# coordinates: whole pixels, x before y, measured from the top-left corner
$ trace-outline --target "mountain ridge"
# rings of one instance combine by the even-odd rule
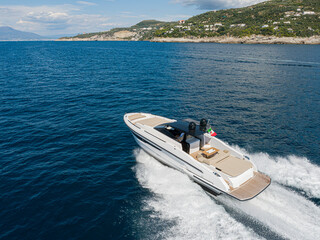
[[[8,41],[35,40],[42,40],[47,39],[44,37],[34,33],[17,30],[11,27],[7,26],[0,26],[0,40],[3,41]]]

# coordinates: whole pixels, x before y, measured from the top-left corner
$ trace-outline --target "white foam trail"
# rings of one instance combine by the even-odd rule
[[[256,153],[252,154],[247,154],[256,163],[258,170],[267,173],[272,179],[272,180],[284,185],[292,187],[300,190],[304,192],[308,197],[315,198],[320,198],[320,166],[311,163],[307,158],[294,156],[294,155],[286,157],[271,157],[265,153]],[[234,147],[242,152],[247,152],[244,150],[236,147]]]
[[[185,175],[177,171],[167,167],[161,164],[149,155],[140,149],[134,151],[138,163],[135,169],[137,178],[142,186],[149,189],[159,197],[151,197],[146,202],[146,211],[151,209],[159,215],[162,220],[172,220],[177,222],[168,233],[161,234],[161,238],[165,237],[168,239],[257,239],[261,238],[251,230],[235,220],[228,214],[222,206],[216,204],[198,185],[194,183]]]
[[[270,187],[257,197],[249,201],[245,202],[234,201],[226,196],[219,197],[218,200],[222,203],[232,207],[237,211],[241,211],[251,216],[286,238],[293,239],[311,239],[309,240],[319,239],[320,233],[320,227],[319,223],[320,215],[320,209],[310,201],[294,192],[286,189],[282,186],[274,182]]]

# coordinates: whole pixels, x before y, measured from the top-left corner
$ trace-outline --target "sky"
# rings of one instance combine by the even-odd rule
[[[115,27],[129,27],[143,20],[154,19],[162,21],[175,21],[185,19],[211,10],[215,10],[248,6],[265,0],[89,0],[85,1],[77,0],[49,0],[45,1],[41,0],[0,0],[0,26],[9,26],[18,30],[36,33],[44,36],[63,35],[72,35],[82,33],[105,31]]]

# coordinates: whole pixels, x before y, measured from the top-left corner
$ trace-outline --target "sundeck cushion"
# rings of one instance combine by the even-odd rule
[[[208,159],[203,156],[201,152],[199,152],[196,157],[197,160],[201,162],[205,162],[205,164]],[[209,164],[208,162],[207,164]]]
[[[135,114],[128,116],[128,118],[131,122],[132,121],[142,118],[146,117],[146,116],[140,113],[136,113],[138,114]]]
[[[209,160],[209,164],[214,165],[220,161],[228,157],[229,155],[230,157],[230,153],[229,152],[225,152],[220,150],[219,152],[209,159],[207,160]]]
[[[252,168],[252,166],[251,162],[237,158],[233,156],[229,156],[221,161],[217,162],[214,166],[223,172],[229,175],[230,176],[234,177],[238,176],[246,171],[251,168]]]
[[[142,119],[142,120],[135,122],[138,123],[152,127],[153,127],[157,126],[161,124],[171,122],[167,120],[162,118],[156,117],[151,117],[153,118]]]
[[[210,158],[206,158],[203,154],[202,152],[199,152],[196,157],[198,161],[205,163],[209,165],[213,165],[214,167],[214,164],[222,160],[230,155],[229,151],[218,151],[218,153],[214,155],[214,156]]]

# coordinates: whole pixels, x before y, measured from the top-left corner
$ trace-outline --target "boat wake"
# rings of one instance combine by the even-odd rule
[[[217,204],[207,195],[203,191],[200,186],[194,183],[184,174],[163,165],[142,150],[135,150],[135,154],[138,164],[136,167],[136,175],[140,183],[143,187],[147,188],[157,195],[146,201],[146,210],[152,209],[155,212],[160,215],[160,218],[165,221],[175,221],[175,223],[166,234],[166,239],[221,239],[219,238],[235,239],[240,237],[244,239],[257,239],[258,237],[254,232],[235,220],[225,211],[223,207]]]
[[[272,179],[274,181],[285,186],[291,187],[298,190],[306,195],[311,198],[320,198],[320,167],[316,165],[311,163],[307,158],[301,157],[297,157],[293,155],[286,157],[271,157],[265,153],[257,153],[255,154],[247,154],[253,159],[256,164],[258,169],[263,172],[267,173]],[[246,150],[240,149],[241,152],[245,152]]]
[[[320,234],[320,227],[317,222],[320,217],[320,208],[310,201],[308,197],[319,198],[320,173],[319,166],[311,164],[307,159],[293,156],[286,158],[273,158],[263,153],[250,155],[257,165],[258,169],[270,175],[273,181],[269,188],[254,199],[246,202],[240,202],[222,194],[214,200],[202,190],[200,186],[194,183],[184,174],[163,165],[142,150],[137,148],[134,153],[138,163],[134,169],[138,180],[143,187],[149,189],[153,195],[144,202],[144,211],[150,211],[149,218],[158,218],[162,221],[173,222],[166,230],[165,235],[162,231],[150,238],[184,239],[261,239],[265,238],[282,239],[286,238],[293,239],[316,239]],[[305,191],[306,197],[287,187],[292,187]],[[298,168],[297,178],[290,176],[296,173]],[[307,183],[304,177],[308,177]],[[311,184],[310,178],[314,180]],[[308,185],[309,181],[312,186]]]

